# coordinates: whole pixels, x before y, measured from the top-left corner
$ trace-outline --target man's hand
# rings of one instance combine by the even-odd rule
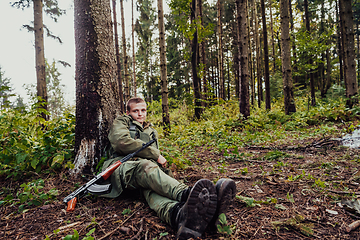
[[[157,161],[162,167],[166,167],[167,161],[162,155],[160,155]]]

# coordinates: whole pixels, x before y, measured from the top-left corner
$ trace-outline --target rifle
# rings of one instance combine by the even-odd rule
[[[67,212],[74,211],[77,200],[82,197],[88,193],[98,194],[96,195],[107,193],[111,191],[111,184],[104,185],[100,185],[96,184],[102,181],[107,180],[116,169],[123,163],[134,157],[138,153],[146,148],[156,141],[155,137],[147,143],[143,143],[141,148],[132,153],[129,154],[120,160],[118,160],[85,184],[67,196],[63,199],[63,203],[67,203]]]

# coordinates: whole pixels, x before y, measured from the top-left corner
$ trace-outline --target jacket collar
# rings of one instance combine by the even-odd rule
[[[134,119],[133,118],[131,115],[125,115],[128,116],[130,118],[133,123],[134,124],[140,128],[141,129],[145,129],[151,126],[151,124],[152,123],[148,122],[145,121],[143,125]]]

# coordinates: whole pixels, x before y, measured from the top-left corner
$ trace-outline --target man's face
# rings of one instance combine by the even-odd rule
[[[129,105],[131,110],[126,112],[127,114],[132,116],[132,118],[142,124],[143,124],[146,119],[146,113],[147,115],[146,107],[147,107],[145,102],[142,102],[138,103],[133,103]]]

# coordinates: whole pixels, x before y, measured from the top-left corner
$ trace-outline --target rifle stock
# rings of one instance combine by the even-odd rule
[[[67,203],[67,209],[66,211],[70,212],[75,210],[76,202],[77,204],[78,199],[89,193],[88,188],[92,185],[101,180],[107,180],[116,169],[123,163],[134,157],[138,153],[146,148],[156,141],[156,139],[154,138],[148,142],[143,144],[141,148],[134,152],[129,154],[120,160],[117,161],[111,165],[102,172],[96,176],[88,182],[67,196],[63,199],[63,203]]]

